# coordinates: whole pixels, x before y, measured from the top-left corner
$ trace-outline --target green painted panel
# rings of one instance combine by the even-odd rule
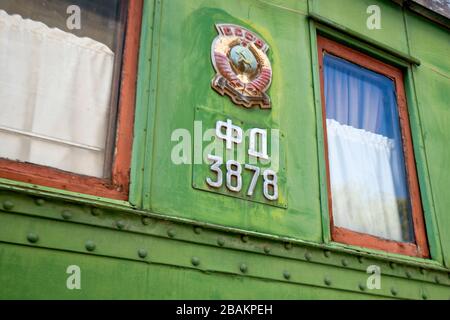
[[[148,288],[146,283],[147,275],[147,266],[142,263],[130,263],[126,260],[112,259],[107,259],[99,257],[92,257],[80,254],[12,245],[0,244],[0,299],[103,299],[120,299],[142,299],[146,294]],[[70,265],[75,265],[81,268],[81,290],[68,290],[66,283],[69,275],[66,271]]]
[[[416,56],[420,57],[421,61],[429,67],[436,70],[434,72],[441,73],[450,78],[450,35],[448,30],[435,24],[424,18],[412,13],[407,13],[405,16],[406,23],[408,28],[408,35],[411,53]]]
[[[422,66],[413,70],[415,85],[424,140],[424,149],[426,154],[433,198],[437,217],[437,226],[446,266],[450,268],[450,232],[450,215],[448,214],[450,206],[450,198],[447,193],[450,188],[450,178],[447,173],[450,161],[450,150],[449,146],[450,136],[450,59],[450,34],[445,30],[414,14],[407,14],[406,18],[410,39],[411,53],[420,58],[423,62]]]
[[[450,125],[450,109],[448,103],[450,100],[450,79],[438,74],[431,69],[425,67],[415,72],[415,76],[417,89],[417,94],[420,98],[419,103],[424,134],[425,146],[427,157],[435,207],[437,215],[438,227],[447,267],[450,267],[450,234],[445,231],[450,229],[450,217],[448,214],[448,208],[450,208],[450,199],[448,196],[448,191],[450,187],[450,180],[448,175],[442,173],[448,171],[448,165],[450,161],[450,148],[449,150],[450,133],[448,129]]]
[[[380,0],[376,1],[370,0],[338,0],[310,0],[310,6],[309,11],[326,18],[333,22],[392,48],[404,53],[408,53],[408,46],[403,17],[402,8],[390,0]],[[368,7],[372,5],[377,5],[380,9],[381,29],[374,29],[370,30],[367,26],[367,21],[371,14],[367,12]]]
[[[376,296],[372,297],[362,294],[308,286],[301,286],[275,281],[270,281],[238,276],[231,276],[223,274],[213,274],[206,272],[141,262],[133,262],[119,259],[107,258],[43,249],[34,249],[21,246],[0,244],[0,299],[7,299],[232,299],[376,299]],[[66,282],[69,275],[66,271],[69,265],[78,265],[81,270],[81,290],[69,290],[66,286]]]
[[[155,159],[152,174],[151,196],[148,205],[155,213],[161,213],[276,235],[288,236],[318,242],[322,239],[319,201],[318,166],[316,140],[316,124],[311,82],[311,62],[309,46],[308,18],[295,10],[290,10],[261,1],[189,1],[162,1],[162,12],[160,30],[159,62],[156,103],[156,138],[153,149]],[[192,165],[174,165],[171,160],[172,149],[177,143],[170,140],[175,129],[188,129],[192,135],[196,107],[207,107],[228,114],[232,113],[239,120],[269,128],[273,124],[285,134],[287,182],[285,186],[288,209],[283,209],[196,190],[191,185],[193,170]],[[214,25],[220,22],[239,24],[259,34],[270,46],[269,55],[273,69],[273,82],[268,92],[272,101],[272,110],[246,109],[234,105],[229,98],[220,96],[211,88],[210,83],[215,74],[210,57],[212,41],[217,35]]]
[[[357,248],[334,244],[322,245],[322,227],[327,230],[326,209],[320,206],[319,167],[323,166],[317,154],[318,138],[320,147],[320,112],[316,113],[313,89],[313,72],[318,74],[311,55],[316,55],[314,37],[310,38],[307,0],[156,0],[145,2],[138,90],[130,203],[149,212],[134,210],[122,202],[109,201],[109,209],[93,209],[90,205],[106,205],[106,200],[60,192],[57,200],[42,200],[9,192],[0,194],[0,202],[6,212],[0,212],[0,298],[123,299],[364,299],[393,297],[393,287],[397,298],[448,298],[449,273],[440,264],[440,253],[434,255],[438,261],[407,258],[365,250],[363,259]],[[310,11],[379,43],[419,58],[423,65],[412,68],[413,79],[408,76],[408,100],[417,98],[417,113],[413,111],[413,128],[421,178],[422,193],[426,193],[426,215],[436,214],[436,225],[427,225],[432,234],[432,252],[442,248],[446,267],[450,269],[450,209],[448,166],[450,159],[450,90],[449,32],[414,14],[406,14],[406,33],[402,8],[386,0],[310,0]],[[173,148],[172,133],[177,129],[186,129],[194,135],[194,120],[202,120],[204,127],[210,127],[219,116],[227,115],[244,126],[281,129],[282,135],[282,167],[286,172],[280,180],[282,197],[278,208],[257,197],[256,201],[201,190],[207,170],[190,165],[176,165],[170,160]],[[273,105],[273,110],[247,109],[237,106],[211,89],[210,82],[215,73],[210,60],[211,43],[217,34],[213,24],[222,22],[239,24],[259,34],[271,46],[268,53],[273,69],[273,81],[269,92]],[[362,292],[359,286],[367,276],[365,269],[370,264],[380,265],[383,273],[383,289],[378,293]],[[80,265],[82,272],[82,291],[66,289],[67,265]],[[381,7],[382,29],[370,31],[366,28],[367,6],[377,4]],[[16,188],[2,180],[15,192],[21,188],[37,196],[52,196],[51,189],[19,184]],[[156,213],[200,222],[206,229],[184,224],[165,221]],[[271,235],[270,239],[253,234],[244,237],[218,225]],[[277,236],[306,240],[286,245]],[[39,233],[39,241],[32,244],[26,237],[31,232]],[[88,239],[98,245],[92,253],[86,250]],[[142,259],[138,253],[144,247],[149,255]],[[248,266],[244,275],[239,267],[243,262]],[[143,219],[138,215],[152,213],[153,217]],[[193,257],[199,258],[200,265],[192,265]],[[289,279],[283,278],[284,271],[290,271]]]

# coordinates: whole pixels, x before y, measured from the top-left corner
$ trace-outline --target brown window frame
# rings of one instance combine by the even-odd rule
[[[344,45],[319,35],[317,37],[320,74],[322,109],[322,120],[324,136],[326,173],[327,178],[328,208],[330,223],[332,241],[340,243],[411,256],[425,258],[429,258],[429,253],[419,186],[413,147],[406,97],[404,87],[404,78],[402,70]],[[404,154],[408,188],[409,189],[412,211],[412,216],[415,239],[415,243],[407,243],[384,239],[367,234],[357,232],[340,227],[335,226],[333,221],[331,187],[330,186],[330,171],[328,153],[328,139],[326,123],[326,106],[324,90],[323,59],[325,53],[338,57],[360,66],[388,77],[394,81],[403,143],[403,154]]]
[[[119,85],[118,110],[117,125],[111,176],[107,179],[86,176],[72,173],[49,167],[5,159],[0,159],[0,177],[6,179],[29,183],[31,184],[65,190],[84,194],[120,200],[128,200],[130,176],[131,155],[133,135],[138,59],[143,7],[143,0],[132,0],[128,2],[125,32],[125,39]]]

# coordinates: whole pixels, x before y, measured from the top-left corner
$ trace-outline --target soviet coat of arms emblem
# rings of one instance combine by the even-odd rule
[[[217,73],[212,82],[212,86],[218,93],[222,95],[226,94],[232,99],[234,103],[249,108],[259,105],[262,109],[271,109],[271,102],[269,96],[265,93],[270,86],[272,78],[272,69],[267,54],[269,47],[263,40],[252,32],[242,27],[229,24],[217,24],[216,28],[219,34],[213,42],[211,56],[213,65]]]

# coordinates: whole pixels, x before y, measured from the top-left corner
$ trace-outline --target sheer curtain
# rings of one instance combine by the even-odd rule
[[[103,176],[106,137],[107,131],[114,60],[114,53],[104,44],[88,38],[79,38],[74,35],[16,15],[9,15],[4,11],[0,11],[0,157],[48,166],[80,174],[98,177]]]
[[[391,79],[336,57],[327,54],[324,58],[324,72],[329,165],[332,200],[332,212],[335,226],[396,241],[408,241],[408,219],[402,211],[409,198],[404,164],[401,134],[395,92],[395,85]]]

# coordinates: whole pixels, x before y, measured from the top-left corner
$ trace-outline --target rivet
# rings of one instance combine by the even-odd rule
[[[440,279],[436,274],[435,278],[435,282],[438,284],[440,284]]]
[[[342,259],[342,261],[341,262],[344,267],[348,266],[348,261],[346,259]]]
[[[390,268],[394,270],[396,268],[396,264],[394,262],[390,262]]]
[[[202,232],[202,228],[200,227],[194,227],[194,231],[196,234],[200,234]]]
[[[246,235],[245,235],[241,236],[241,238],[242,242],[247,243],[249,241],[249,237]]]
[[[222,238],[218,238],[217,242],[219,246],[223,247],[225,244],[225,240]]]
[[[395,288],[391,288],[391,294],[394,296],[396,296],[398,293],[396,289]]]
[[[286,250],[291,250],[293,247],[292,243],[286,242],[288,243],[284,243],[286,244],[284,245]]]
[[[405,273],[407,277],[408,278],[412,278],[412,275],[410,271],[408,270],[406,270]]]
[[[14,203],[8,200],[3,202],[3,207],[5,210],[9,210],[13,209],[14,205]]]
[[[271,250],[269,246],[264,246],[264,252],[267,254],[269,254]]]
[[[358,260],[361,265],[364,261],[364,258],[362,256],[358,256]]]
[[[289,280],[291,277],[290,273],[288,271],[284,271],[283,274],[284,278],[287,280]]]
[[[72,213],[68,210],[64,210],[61,215],[62,215],[63,219],[68,220],[72,218]]]
[[[324,278],[324,283],[328,286],[330,286],[332,284],[331,280],[327,277]]]
[[[308,250],[307,252],[305,252],[304,256],[307,261],[311,261],[312,260],[312,256],[310,252],[309,254]]]
[[[124,229],[126,225],[126,223],[122,220],[120,220],[116,222],[116,224],[117,228],[122,229]]]
[[[175,231],[173,229],[169,229],[167,232],[168,236],[171,238],[175,237]]]
[[[87,242],[86,240],[85,247],[88,251],[94,251],[96,247],[95,243],[93,241],[89,240]]]
[[[248,269],[246,264],[242,263],[240,266],[240,270],[242,273],[246,273]]]
[[[45,204],[45,200],[43,199],[38,198],[40,199],[35,199],[35,204],[39,206],[43,206]]]
[[[325,250],[324,252],[324,256],[327,258],[329,258],[331,256],[331,252],[329,250]]]
[[[149,225],[151,223],[151,219],[147,217],[143,217],[142,219],[142,223],[145,225]]]
[[[423,292],[421,296],[423,300],[427,300],[428,298],[427,294],[424,292]]]
[[[201,265],[200,264],[200,261],[198,257],[192,257],[191,260],[192,265],[197,266]]]
[[[91,210],[92,215],[97,216],[99,216],[101,213],[101,209],[95,207],[94,206]]]
[[[361,283],[360,282],[358,286],[361,291],[365,291],[366,287],[365,288],[364,284]]]
[[[420,272],[423,276],[424,275],[426,274],[426,270],[424,268],[420,268]]]
[[[38,235],[34,233],[28,233],[27,236],[27,240],[31,243],[36,243],[39,239]]]
[[[143,249],[139,249],[138,252],[139,257],[143,259],[146,258],[148,253],[147,254],[147,250]]]

